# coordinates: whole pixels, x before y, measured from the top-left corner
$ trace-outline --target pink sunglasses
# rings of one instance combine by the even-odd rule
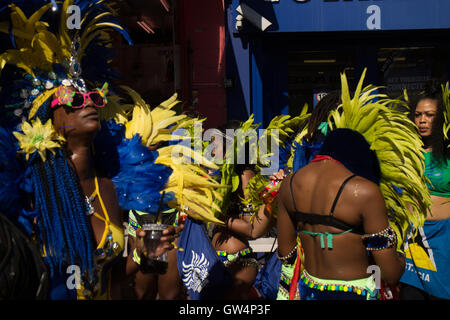
[[[83,108],[87,103],[87,97],[91,100],[95,106],[100,108],[105,106],[106,102],[106,96],[108,84],[106,82],[101,89],[97,89],[93,91],[86,93],[80,92],[76,92],[64,86],[60,86],[55,93],[56,98],[51,102],[51,109],[58,105],[66,105],[72,108]]]

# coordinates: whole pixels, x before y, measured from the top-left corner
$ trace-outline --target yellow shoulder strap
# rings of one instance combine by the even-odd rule
[[[95,175],[95,180],[94,178],[95,185],[95,189],[91,195],[90,199],[91,198],[97,196],[98,196],[100,203],[102,209],[105,217],[104,218],[95,212],[94,214],[96,217],[109,223],[110,222],[108,213],[107,212],[106,208],[100,194],[98,180],[97,175]]]

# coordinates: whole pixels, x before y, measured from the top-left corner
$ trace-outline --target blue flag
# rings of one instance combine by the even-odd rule
[[[258,290],[263,299],[270,300],[276,300],[278,292],[280,280],[281,272],[281,262],[278,258],[276,252],[272,252],[262,268],[259,271],[254,283],[254,287]]]
[[[443,220],[426,220],[422,228],[421,226],[417,235],[413,236],[409,234],[407,243],[405,245],[406,263],[405,270],[400,281],[420,289],[433,296],[443,299],[450,299],[450,289],[448,285],[450,282],[450,270],[449,266],[450,258],[450,251],[448,247],[450,240],[450,218]]]
[[[189,217],[185,221],[185,226],[180,236],[178,246],[185,250],[177,252],[177,264],[179,273],[182,280],[188,291],[189,296],[191,300],[215,300],[222,299],[224,294],[231,284],[231,273],[223,264],[220,260],[210,241],[202,222],[193,219]]]

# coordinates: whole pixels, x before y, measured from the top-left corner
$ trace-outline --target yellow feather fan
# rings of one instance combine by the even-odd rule
[[[223,187],[209,176],[207,170],[215,170],[219,168],[199,152],[191,148],[189,142],[189,147],[184,144],[177,144],[159,148],[157,150],[159,154],[155,162],[171,168],[172,173],[165,187],[162,191],[175,193],[175,201],[168,204],[196,219],[223,225],[223,222],[215,217],[214,213],[221,210],[216,203],[221,201],[222,197],[217,189]],[[150,147],[162,142],[167,142],[177,140],[191,139],[190,135],[185,136],[173,134],[177,129],[185,129],[192,124],[186,115],[177,115],[172,108],[180,102],[175,94],[152,110],[148,104],[143,100],[137,92],[127,87],[122,87],[131,97],[134,103],[133,107],[127,106],[131,111],[129,119],[124,122],[126,129],[125,137],[129,139],[138,134],[142,139],[141,144]]]

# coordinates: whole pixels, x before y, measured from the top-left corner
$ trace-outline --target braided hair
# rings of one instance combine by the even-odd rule
[[[77,176],[67,160],[63,150],[57,149],[54,155],[48,151],[45,163],[37,154],[34,154],[28,163],[33,190],[35,208],[40,213],[37,226],[41,249],[46,254],[45,261],[49,264],[50,275],[54,276],[55,272],[66,274],[63,268],[69,265],[78,265],[82,273],[86,272],[88,277],[94,275],[94,260],[93,236],[87,214],[88,207]],[[48,120],[52,114],[49,107],[49,101],[46,101],[36,114],[43,122]]]
[[[0,300],[7,299],[15,300],[16,299],[36,299],[40,300],[46,298],[48,289],[48,278],[47,269],[41,258],[37,248],[19,228],[14,225],[6,216],[0,213]]]

